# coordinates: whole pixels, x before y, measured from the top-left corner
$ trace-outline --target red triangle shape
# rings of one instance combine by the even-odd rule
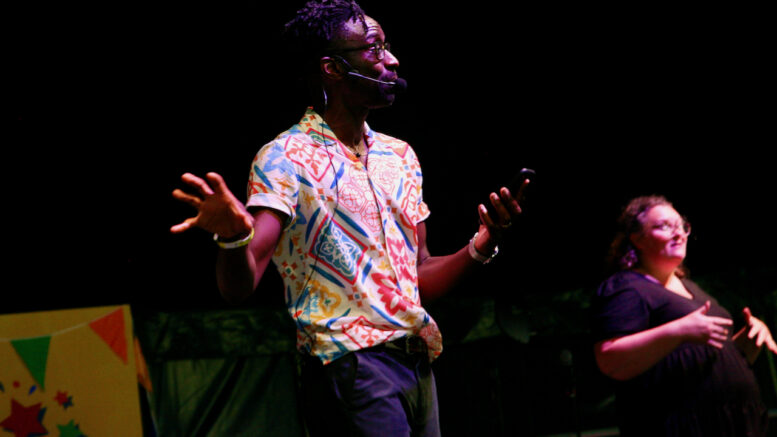
[[[96,334],[102,338],[105,342],[122,360],[126,365],[128,361],[127,342],[125,336],[125,325],[123,308],[119,308],[111,313],[92,322],[89,325]]]

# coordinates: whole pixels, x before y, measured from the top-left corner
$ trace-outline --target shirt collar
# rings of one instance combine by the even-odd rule
[[[323,119],[321,115],[316,112],[312,107],[308,107],[302,119],[299,124],[302,130],[316,143],[322,146],[330,146],[339,142],[334,132]],[[374,143],[375,134],[366,122],[364,123],[365,133],[368,148],[371,148]]]

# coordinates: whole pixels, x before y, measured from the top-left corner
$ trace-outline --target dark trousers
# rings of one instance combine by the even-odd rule
[[[350,353],[325,366],[312,359],[305,359],[302,370],[302,389],[303,413],[311,436],[429,436],[440,436],[437,398],[434,377],[426,353],[411,353],[380,346]]]

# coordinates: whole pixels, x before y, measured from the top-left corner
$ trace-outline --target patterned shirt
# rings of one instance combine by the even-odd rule
[[[435,322],[421,305],[417,277],[418,238],[416,225],[428,217],[429,211],[422,198],[422,175],[417,156],[407,143],[371,130],[366,124],[367,167],[339,141],[320,115],[309,108],[300,122],[261,149],[253,161],[248,190],[248,207],[270,207],[289,216],[272,259],[283,279],[287,307],[297,326],[297,344],[301,351],[319,357],[325,364],[349,352],[372,346],[408,335],[420,336],[427,344],[431,361],[442,351],[441,337]]]

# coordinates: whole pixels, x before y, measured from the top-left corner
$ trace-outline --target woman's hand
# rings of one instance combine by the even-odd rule
[[[742,310],[747,325],[732,337],[734,342],[745,355],[749,362],[752,364],[758,356],[764,345],[765,347],[777,355],[777,344],[773,338],[769,329],[761,320],[753,316],[747,307]]]
[[[733,323],[731,319],[706,315],[710,307],[710,303],[708,300],[703,306],[689,314],[677,320],[676,328],[685,341],[701,344],[706,344],[721,349],[729,334],[729,328]]]
[[[702,307],[683,317],[647,330],[617,338],[605,340],[597,343],[594,349],[596,361],[601,371],[605,374],[617,380],[628,380],[645,372],[684,343],[689,342],[708,345],[721,349],[728,336],[729,328],[733,323],[730,319],[707,315],[711,304],[708,300]]]

